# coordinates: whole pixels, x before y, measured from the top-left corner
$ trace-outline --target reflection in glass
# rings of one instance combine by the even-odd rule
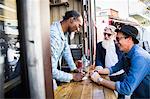
[[[5,82],[6,82],[18,76],[20,72],[20,63],[19,59],[20,55],[19,53],[20,47],[19,39],[18,37],[19,35],[17,27],[18,27],[17,17],[16,8],[16,0],[0,0],[0,53],[1,51],[0,57],[4,57],[4,72]],[[1,69],[3,69],[2,67]]]

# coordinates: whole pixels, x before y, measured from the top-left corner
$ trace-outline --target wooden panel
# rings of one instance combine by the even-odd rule
[[[4,4],[9,7],[15,9],[16,9],[16,0],[4,0]]]
[[[117,98],[114,92],[109,89],[105,87],[104,88],[104,95],[105,99],[117,99]]]
[[[82,99],[92,99],[92,84],[91,83],[89,84],[84,84],[82,93],[81,98]]]
[[[3,5],[2,9],[3,7],[3,15],[0,16],[1,17],[0,20],[7,19],[12,20],[16,20],[17,19],[16,12],[16,0],[4,0],[4,4],[1,5]]]
[[[82,9],[82,2],[78,1],[77,6],[78,6],[78,10],[81,14],[82,10],[81,7]]]
[[[16,10],[15,8],[14,12],[8,11],[9,10],[4,10],[4,18],[6,19],[13,20],[17,20],[17,17],[15,9]]]
[[[93,84],[94,91],[93,92],[93,99],[96,99],[101,98],[99,99],[104,99],[103,86],[100,86],[96,84]]]
[[[55,7],[57,8],[53,8],[52,15],[52,21],[60,19],[59,18],[59,7]]]
[[[50,19],[49,21],[50,16],[49,11],[50,11],[49,6],[49,4],[47,0],[40,0],[40,16],[41,24],[40,22],[41,27],[41,31],[42,47],[42,52],[43,58],[44,62],[43,60],[44,72],[45,88],[45,95],[46,99],[51,99],[49,98],[53,99],[54,97],[53,87],[53,83],[52,78],[53,80],[52,74],[52,70],[51,66],[52,68],[51,58],[50,43],[50,38],[49,40],[50,33],[49,35],[50,29],[49,31],[50,23]]]
[[[69,7],[67,7],[67,10],[72,10],[73,9],[74,1],[75,0],[68,0],[69,4]]]
[[[70,83],[68,84],[62,86],[64,87],[58,87],[57,91],[56,89],[57,93],[56,91],[54,95],[55,97],[53,98],[58,99],[71,99],[69,98],[73,90],[73,85],[74,87],[75,83]]]
[[[81,97],[82,92],[83,88],[83,85],[81,84],[75,83],[74,87],[73,85],[73,90],[71,95],[69,99],[80,99]]]
[[[73,9],[79,10],[78,9],[78,2],[76,1],[74,1],[74,4]]]
[[[68,11],[66,10],[68,9],[64,6],[61,6],[59,9],[59,14],[60,12],[59,19],[62,19],[65,14],[64,12]]]
[[[69,7],[63,5],[59,6],[56,6],[50,7],[50,14],[51,12],[50,18],[50,22],[51,24],[54,20],[58,20],[62,19],[62,16],[64,16],[65,12],[69,10],[73,10],[73,9],[77,11],[81,12],[81,8],[82,4],[81,6],[81,1],[75,0],[68,0],[69,6]]]
[[[103,88],[105,99],[116,99],[117,97],[113,91],[105,87],[104,86],[104,90]],[[102,77],[108,80],[109,80],[109,77],[105,75],[102,75]]]

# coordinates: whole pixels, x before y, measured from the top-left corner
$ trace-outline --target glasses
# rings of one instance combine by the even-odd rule
[[[108,35],[107,36],[109,37],[113,34],[104,33],[104,36]]]
[[[126,38],[128,37],[116,37],[116,41],[118,42],[123,38],[127,39]]]

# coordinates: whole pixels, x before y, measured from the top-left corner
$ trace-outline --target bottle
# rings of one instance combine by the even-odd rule
[[[88,71],[89,61],[90,60],[87,60],[85,55],[83,55],[82,58],[83,67],[82,67],[84,72],[87,72]]]
[[[86,65],[86,56],[84,54],[81,59],[82,59],[83,69]]]

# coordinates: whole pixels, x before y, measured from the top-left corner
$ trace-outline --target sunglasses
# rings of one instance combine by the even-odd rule
[[[116,37],[116,41],[119,42],[122,38],[126,38],[125,39],[129,37]]]
[[[107,35],[109,37],[113,34],[105,33],[104,34],[105,37]]]

